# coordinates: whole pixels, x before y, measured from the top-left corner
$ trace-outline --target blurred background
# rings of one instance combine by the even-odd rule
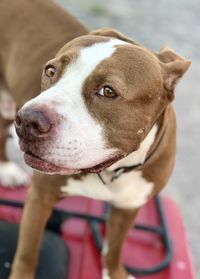
[[[178,149],[176,166],[173,175],[165,192],[173,199],[177,202],[182,214],[188,235],[193,257],[195,261],[197,273],[197,278],[200,278],[200,246],[199,242],[200,232],[200,172],[199,168],[200,152],[200,94],[199,90],[200,76],[200,0],[195,0],[126,0],[57,0],[85,25],[87,26],[89,30],[102,27],[111,27],[115,28],[151,49],[157,51],[163,46],[171,46],[176,52],[193,61],[192,65],[188,72],[180,82],[177,88],[176,94],[175,107],[177,113],[178,131]]]

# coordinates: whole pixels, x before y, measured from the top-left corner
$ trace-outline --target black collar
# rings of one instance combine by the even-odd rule
[[[151,158],[157,150],[159,147],[163,139],[166,132],[166,128],[165,128],[160,137],[156,145],[151,152],[146,158],[143,163],[140,163],[135,165],[127,166],[123,166],[115,169],[113,172],[114,173],[112,177],[111,178],[110,182],[112,182],[116,179],[123,174],[139,168],[143,167]],[[97,173],[97,174],[99,178],[102,182],[104,184],[106,184],[104,180],[100,174],[101,173]]]

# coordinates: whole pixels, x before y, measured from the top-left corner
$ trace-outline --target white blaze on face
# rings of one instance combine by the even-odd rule
[[[117,150],[106,148],[103,128],[90,114],[84,102],[82,94],[82,88],[85,81],[88,77],[102,61],[112,56],[116,49],[117,45],[127,44],[119,39],[112,39],[107,42],[96,43],[88,47],[81,49],[77,60],[68,65],[66,71],[54,86],[44,92],[34,99],[25,104],[24,108],[37,104],[40,105],[44,104],[49,107],[52,112],[56,113],[62,122],[52,142],[47,143],[47,149],[43,154],[43,159],[60,166],[71,168],[87,168],[103,162],[115,154]]]

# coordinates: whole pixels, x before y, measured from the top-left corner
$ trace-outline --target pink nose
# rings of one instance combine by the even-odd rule
[[[24,140],[28,139],[32,139],[43,138],[48,136],[51,129],[52,125],[50,121],[44,113],[35,109],[27,108],[28,109],[23,109],[18,112],[16,117],[15,124],[16,131],[19,137],[23,138]]]

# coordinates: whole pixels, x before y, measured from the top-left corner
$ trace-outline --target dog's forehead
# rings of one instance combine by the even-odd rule
[[[76,83],[76,85],[81,84],[93,73],[98,66],[102,64],[103,61],[109,61],[118,48],[129,44],[119,39],[112,38],[108,39],[95,41],[97,40],[90,41],[90,43],[83,45],[80,39],[78,44],[76,41],[76,47],[71,45],[69,46],[65,46],[60,52],[57,58],[62,64],[62,74],[60,80],[62,82],[68,82],[68,84]]]
[[[63,53],[68,50],[70,49],[74,49],[88,47],[96,43],[108,42],[111,38],[107,37],[97,36],[85,35],[76,38],[70,41],[63,46],[58,53]]]
[[[69,72],[69,70],[84,68],[85,71],[89,66],[90,72],[100,65],[100,69],[102,66],[105,71],[112,71],[115,67],[118,72],[140,72],[146,69],[150,66],[155,68],[154,73],[158,65],[155,55],[144,47],[126,42],[120,39],[100,36],[94,36],[89,35],[85,36],[79,37],[73,40],[68,43],[57,53],[57,59],[65,61],[64,66],[62,73]],[[131,67],[135,69],[129,69],[131,65]]]
[[[84,48],[87,48],[95,44],[101,43],[106,43],[110,41],[111,40],[117,40],[123,43],[125,43],[124,41],[117,39],[109,37],[100,36],[88,35],[83,35],[85,36],[81,36],[72,40],[63,46],[59,51],[56,56],[60,56],[62,54],[67,54],[68,52],[79,51]]]
[[[89,36],[78,37],[80,38],[75,39],[68,43],[60,50],[56,56],[57,58],[68,62],[67,65],[72,64],[76,64],[76,63],[81,61],[85,63],[85,65],[90,64],[96,64],[95,61],[99,60],[99,63],[103,60],[110,57],[115,51],[118,47],[119,46],[127,45],[128,43],[122,40],[114,38],[109,38],[98,36],[93,36],[87,35]]]

